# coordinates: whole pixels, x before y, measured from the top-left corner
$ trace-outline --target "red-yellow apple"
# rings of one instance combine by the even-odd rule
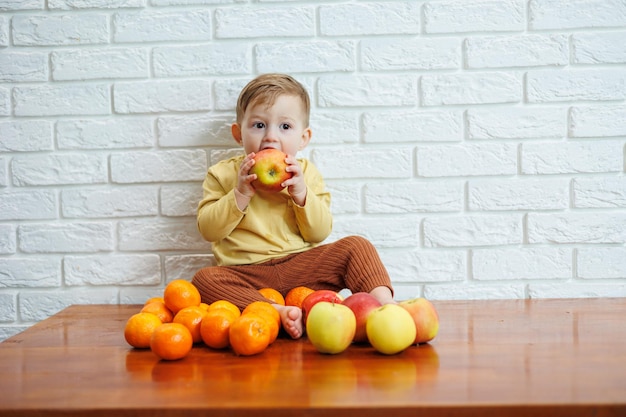
[[[407,348],[412,345],[415,339],[416,331],[415,324],[412,317],[408,311],[397,304],[385,304],[371,312],[367,320],[366,327],[366,332],[370,343],[378,352],[389,355],[395,354],[403,351]]]
[[[416,337],[414,343],[425,343],[433,339],[437,335],[439,328],[439,321],[438,314],[433,304],[428,300],[424,298],[417,298],[400,302],[399,305],[406,309],[411,315],[415,323],[416,329]]]
[[[272,192],[277,192],[283,190],[282,183],[292,177],[292,173],[285,171],[287,165],[285,161],[287,155],[278,149],[264,149],[256,153],[254,157],[255,163],[249,171],[250,174],[256,174],[257,179],[252,182],[253,187],[258,190],[262,190]]]
[[[338,304],[342,303],[343,299],[337,292],[330,290],[317,290],[310,294],[303,300],[302,305],[303,322],[306,326],[306,322],[308,314],[314,305],[322,301],[325,301]]]
[[[306,331],[309,340],[319,352],[329,354],[335,354],[343,352],[352,342],[356,328],[356,319],[351,309],[338,303],[334,303],[325,301],[322,301],[315,304],[309,312],[306,324]]]
[[[369,315],[373,310],[381,306],[381,303],[372,295],[366,292],[358,292],[352,294],[345,299],[342,304],[347,306],[354,312],[356,319],[356,332],[354,338],[354,343],[363,343],[368,341],[366,331],[366,322]]]

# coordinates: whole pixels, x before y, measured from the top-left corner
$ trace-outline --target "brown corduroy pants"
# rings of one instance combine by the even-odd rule
[[[374,246],[366,239],[356,236],[350,236],[335,242],[318,246],[304,252],[289,255],[259,264],[231,266],[214,266],[203,268],[196,273],[192,281],[201,293],[203,303],[210,303],[222,299],[230,301],[242,309],[253,301],[268,301],[256,290],[266,287],[274,288],[284,295],[291,289],[298,286],[306,286],[315,290],[326,289],[337,291],[347,288],[354,292],[368,292],[379,286],[386,286],[393,291],[389,276]]]

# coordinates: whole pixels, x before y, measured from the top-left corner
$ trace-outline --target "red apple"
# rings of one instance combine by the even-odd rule
[[[415,323],[416,329],[416,334],[415,343],[425,343],[433,339],[437,335],[439,328],[439,321],[438,314],[433,304],[428,300],[424,298],[416,298],[414,299],[400,302],[399,304],[410,313]]]
[[[361,343],[368,342],[366,331],[366,322],[369,315],[373,310],[381,306],[381,303],[372,295],[366,292],[357,292],[347,297],[341,304],[348,306],[353,312],[356,318],[356,330],[354,338],[354,343]]]
[[[287,165],[285,161],[287,155],[281,151],[276,149],[263,149],[254,155],[255,163],[250,170],[248,174],[256,174],[257,179],[252,182],[254,189],[272,192],[280,192],[283,188],[282,183],[292,177],[292,173],[285,171]]]
[[[303,322],[306,326],[307,315],[311,310],[314,305],[322,301],[328,301],[326,302],[341,304],[343,299],[337,292],[330,290],[318,290],[308,295],[303,301],[302,306]]]

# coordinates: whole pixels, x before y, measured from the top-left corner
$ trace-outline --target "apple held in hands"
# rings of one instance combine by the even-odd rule
[[[322,301],[315,304],[309,313],[306,328],[307,335],[309,340],[319,352],[329,354],[337,354],[342,352],[349,347],[353,340],[356,329],[356,319],[351,309],[341,304],[326,301]]]
[[[428,300],[424,298],[416,298],[414,299],[400,302],[399,305],[408,311],[413,318],[416,328],[416,337],[414,343],[425,343],[433,339],[437,335],[439,328],[439,321],[438,314],[433,304]]]
[[[416,333],[416,328],[412,317],[408,311],[397,304],[385,304],[371,312],[367,320],[366,327],[366,331],[369,342],[378,352],[389,355],[400,353],[413,344]]]
[[[255,163],[250,170],[248,174],[255,174],[258,178],[251,183],[256,190],[261,190],[271,192],[280,192],[283,188],[281,183],[292,177],[292,173],[286,171],[287,164],[285,161],[287,155],[281,151],[276,149],[263,149],[254,155]]]
[[[303,322],[306,326],[306,321],[309,313],[313,307],[313,306],[322,301],[325,301],[333,303],[342,304],[343,299],[337,292],[330,290],[317,290],[307,296],[303,301],[301,306],[303,317]]]
[[[352,294],[345,299],[342,304],[349,307],[355,315],[356,321],[356,330],[354,338],[354,343],[364,343],[368,342],[366,330],[366,323],[368,317],[372,311],[381,306],[381,303],[372,295],[366,292],[358,292]]]

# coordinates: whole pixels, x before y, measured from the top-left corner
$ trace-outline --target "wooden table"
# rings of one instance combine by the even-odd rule
[[[231,351],[217,351],[197,345],[185,359],[173,362],[160,361],[148,350],[136,350],[129,347],[122,336],[127,317],[138,311],[139,306],[96,305],[72,306],[0,344],[0,416],[63,416],[67,415],[112,416],[382,416],[386,417],[423,416],[626,416],[626,299],[579,299],[575,300],[443,301],[434,303],[440,313],[441,331],[434,341],[393,356],[378,355],[370,347],[353,345],[344,353],[332,356],[319,354],[306,339],[295,341],[281,337],[261,355],[237,358]]]

